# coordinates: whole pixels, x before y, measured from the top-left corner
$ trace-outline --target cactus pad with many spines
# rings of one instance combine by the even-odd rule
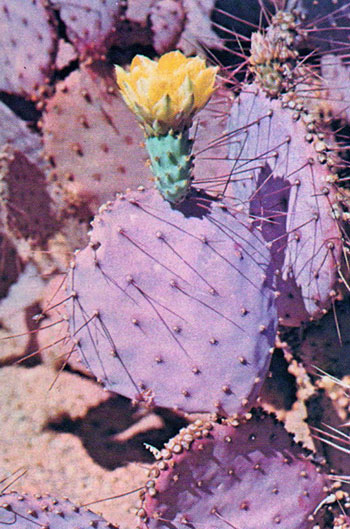
[[[115,203],[105,206],[95,218],[89,246],[77,254],[68,281],[70,331],[80,351],[83,361],[108,389],[146,403],[189,411],[219,411],[229,414],[250,408],[255,399],[269,367],[270,349],[274,342],[276,316],[273,292],[265,287],[270,255],[259,233],[251,229],[246,217],[230,209],[230,205],[211,201],[207,195],[194,193],[175,209],[160,197],[155,189],[120,196]]]
[[[255,85],[247,85],[232,108],[229,131],[232,131],[230,152],[233,168],[229,190],[260,225],[276,259],[276,268],[281,273],[277,279],[277,287],[280,292],[280,312],[285,324],[300,324],[299,316],[307,311],[310,317],[318,317],[330,306],[338,275],[343,250],[340,220],[337,216],[336,190],[332,182],[335,178],[333,171],[337,160],[323,135],[316,133],[313,117],[303,106],[301,98],[285,96],[283,106],[278,99],[271,100]],[[301,292],[304,305],[295,316],[283,317],[290,309],[288,297],[300,297]],[[285,283],[293,280],[300,291],[288,292],[284,297]]]
[[[281,424],[269,416],[255,414],[246,418],[232,419],[220,424],[198,420],[181,430],[178,435],[169,441],[157,457],[158,461],[151,470],[145,489],[141,495],[143,502],[138,512],[142,529],[185,529],[189,527],[216,528],[229,527],[243,529],[270,529],[276,527],[292,529],[311,529],[315,524],[314,511],[327,495],[328,479],[306,456],[302,449],[294,443]]]
[[[49,496],[22,494],[15,492],[0,495],[0,528],[10,527],[18,529],[49,529],[53,528],[58,529],[73,529],[79,527],[93,527],[97,529],[106,529],[116,527],[106,521],[100,516],[86,509],[77,506],[73,504],[67,499],[59,500]]]
[[[0,60],[0,68],[1,72],[0,89],[7,92],[30,96],[36,98],[40,95],[42,87],[45,87],[52,73],[57,44],[56,36],[53,25],[53,17],[43,0],[10,0],[12,1],[0,0],[0,23],[1,27],[0,40],[1,55]]]

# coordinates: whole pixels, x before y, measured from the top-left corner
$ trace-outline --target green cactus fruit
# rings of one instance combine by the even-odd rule
[[[169,134],[147,137],[146,142],[146,146],[150,157],[151,167],[153,173],[155,177],[155,185],[163,197],[168,201],[172,203],[179,203],[185,198],[192,180],[191,172],[193,161],[191,153],[193,141],[189,137],[189,131],[185,130],[177,134],[170,130]]]

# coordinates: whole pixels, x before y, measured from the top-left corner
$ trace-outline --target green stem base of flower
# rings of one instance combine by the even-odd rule
[[[192,178],[192,172],[193,158],[191,154],[192,146],[193,141],[189,139],[189,130],[178,133],[170,132],[165,135],[153,136],[146,138],[146,145],[150,158],[152,171],[155,177],[155,185],[165,200],[175,204],[181,202],[185,197],[191,184]]]

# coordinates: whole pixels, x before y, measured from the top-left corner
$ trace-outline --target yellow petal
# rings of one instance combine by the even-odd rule
[[[135,68],[139,68],[142,70],[151,70],[156,68],[158,64],[147,57],[142,55],[136,55],[133,59],[130,66],[130,71],[132,72]]]
[[[128,77],[129,74],[121,67],[117,65],[115,67],[116,76],[118,85],[122,90],[123,83],[127,81]]]
[[[194,88],[195,106],[199,109],[203,107],[211,96],[214,91],[215,75],[216,77],[217,67],[210,67],[200,72],[197,76],[194,83]]]
[[[160,74],[168,73],[170,75],[183,64],[185,64],[188,59],[181,52],[177,50],[177,51],[170,52],[165,54],[159,59],[158,64],[158,69],[157,69]]]
[[[189,59],[186,65],[185,64],[186,74],[188,75],[192,78],[193,78],[201,71],[205,69],[206,69],[205,61],[199,57],[195,57],[190,59]]]

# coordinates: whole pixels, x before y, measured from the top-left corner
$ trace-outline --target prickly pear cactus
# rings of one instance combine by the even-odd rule
[[[258,393],[269,365],[270,349],[273,344],[276,319],[273,294],[265,285],[270,256],[258,232],[251,229],[248,219],[232,210],[229,203],[216,203],[204,194],[193,194],[176,209],[162,199],[154,189],[118,197],[117,202],[105,206],[94,220],[89,247],[77,254],[68,281],[68,306],[71,334],[75,339],[84,363],[109,389],[146,403],[189,411],[220,411],[225,414],[239,412],[251,406]]]
[[[299,446],[295,445],[282,426],[269,416],[249,414],[247,418],[235,419],[219,424],[198,420],[180,431],[176,437],[170,440],[156,457],[158,461],[150,472],[149,479],[142,494],[143,502],[138,512],[142,529],[162,529],[170,526],[179,529],[201,526],[215,528],[226,526],[249,529],[269,529],[276,526],[298,529],[311,529],[318,518],[314,516],[320,503],[326,498],[330,485],[326,475],[321,473]]]
[[[0,40],[1,55],[0,60],[0,68],[2,73],[0,83],[0,90],[30,96],[36,100],[45,90],[52,74],[57,45],[57,38],[54,29],[54,18],[46,2],[39,0],[35,1],[27,0],[0,0],[0,23],[1,27]]]
[[[279,301],[281,318],[286,325],[298,325],[307,312],[311,318],[321,317],[324,309],[328,309],[335,294],[343,250],[341,228],[335,187],[332,183],[336,178],[334,170],[338,161],[324,135],[316,132],[313,116],[303,105],[303,100],[288,94],[281,101],[267,97],[257,85],[251,85],[244,88],[232,108],[229,129],[232,133],[230,151],[230,157],[234,165],[230,181],[229,188],[241,205],[258,221],[276,259],[277,289],[282,293]],[[289,298],[299,301],[293,313]]]
[[[0,496],[0,528],[11,527],[16,527],[16,529],[25,529],[46,528],[55,527],[55,529],[72,529],[78,526],[89,526],[101,529],[105,529],[117,527],[107,522],[101,517],[85,509],[79,507],[73,504],[67,499],[61,500],[48,496],[21,494],[15,492],[4,494]]]

